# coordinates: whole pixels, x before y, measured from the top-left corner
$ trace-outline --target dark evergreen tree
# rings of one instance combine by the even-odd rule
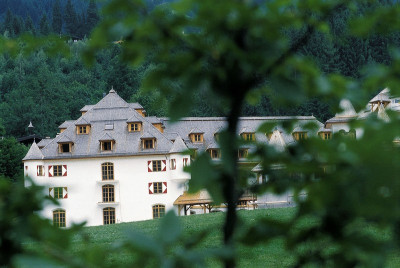
[[[64,22],[65,20],[66,32],[67,34],[73,37],[76,37],[77,26],[77,15],[71,0],[68,0],[66,5],[65,7]]]
[[[17,36],[23,32],[24,32],[24,26],[22,18],[18,16],[14,16],[12,20],[12,30],[14,34],[14,36]]]
[[[94,0],[90,0],[89,6],[88,7],[86,16],[87,22],[86,26],[87,32],[89,34],[98,23],[99,21],[99,17],[98,13],[97,6]]]
[[[26,32],[30,33],[34,35],[35,35],[36,31],[35,28],[33,24],[33,22],[30,16],[28,16],[25,20],[24,27]]]
[[[62,30],[62,25],[63,23],[61,9],[60,1],[58,0],[56,0],[54,3],[53,7],[52,22],[52,28],[55,33],[60,34]]]
[[[49,35],[51,31],[50,26],[48,21],[47,16],[46,14],[43,14],[40,20],[39,26],[40,34],[44,36]]]
[[[4,24],[3,32],[5,32],[7,31],[9,36],[12,37],[14,36],[13,22],[14,16],[11,11],[12,10],[8,9],[5,17]]]

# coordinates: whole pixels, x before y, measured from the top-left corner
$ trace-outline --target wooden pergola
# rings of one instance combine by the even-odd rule
[[[214,205],[213,201],[207,191],[203,190],[194,194],[190,194],[186,192],[182,195],[181,195],[175,200],[174,205],[178,206],[178,215],[181,216],[181,210],[184,209],[184,215],[186,215],[189,210],[195,206],[198,206],[202,208],[204,213],[210,213],[212,208],[219,207],[224,207],[222,206]],[[238,206],[239,208],[248,207],[252,207],[256,209],[257,205],[255,202],[257,199],[256,195],[252,194],[245,194],[239,199]]]

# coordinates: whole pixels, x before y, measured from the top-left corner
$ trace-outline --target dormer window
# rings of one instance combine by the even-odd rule
[[[211,159],[219,159],[220,157],[220,150],[218,149],[210,149],[209,151]]]
[[[194,143],[202,143],[203,141],[203,134],[201,133],[192,133],[194,134],[190,134],[191,141]]]
[[[137,122],[133,123],[129,123],[128,126],[128,131],[131,132],[137,132],[141,131],[141,126],[142,126],[141,122]]]
[[[59,152],[62,153],[68,153],[72,152],[72,147],[73,143],[71,142],[67,143],[59,143]]]
[[[77,134],[80,135],[85,134],[89,134],[90,130],[90,125],[81,125],[77,126]]]
[[[101,151],[112,151],[113,149],[113,141],[111,140],[107,140],[105,141],[101,141]]]
[[[330,132],[319,132],[319,135],[321,139],[326,140],[330,140],[332,137],[332,133]]]
[[[217,141],[219,141],[219,133],[215,133],[214,135],[214,139]]]
[[[135,111],[139,113],[141,116],[146,117],[146,111],[145,110],[141,108],[142,109],[135,109]]]
[[[245,133],[241,133],[242,138],[247,141],[255,141],[255,133],[253,132],[247,132]]]
[[[247,158],[248,154],[248,149],[239,149],[238,154],[238,158],[240,159]]]
[[[299,132],[294,132],[293,135],[294,139],[297,141],[308,139],[306,138],[308,137],[307,132],[303,131],[304,132],[297,131]]]
[[[145,149],[154,149],[155,147],[155,143],[156,139],[154,138],[152,139],[142,139],[142,148]]]

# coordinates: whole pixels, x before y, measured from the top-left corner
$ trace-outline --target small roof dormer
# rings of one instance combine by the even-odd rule
[[[242,138],[247,141],[254,141],[256,140],[255,136],[255,132],[251,129],[245,127],[241,129],[240,133],[239,133]]]
[[[113,151],[115,143],[115,139],[108,133],[106,133],[99,139],[100,145],[100,150],[103,152],[109,152]]]
[[[303,129],[299,126],[297,126],[297,128],[296,126],[292,132],[293,138],[297,141],[304,140],[308,138],[308,131]]]
[[[61,153],[71,153],[73,148],[74,143],[71,138],[66,135],[62,135],[62,137],[57,141],[58,147],[58,152]]]
[[[76,129],[76,133],[79,135],[89,134],[91,129],[91,125],[88,121],[81,117],[80,119],[75,122]]]
[[[156,147],[156,141],[157,141],[156,137],[148,132],[144,132],[141,138],[141,147],[143,150],[150,149],[155,149]]]
[[[143,123],[140,117],[136,115],[132,115],[127,121],[128,132],[139,132],[143,129],[142,128]]]
[[[189,137],[192,143],[203,143],[204,141],[204,132],[200,130],[197,128],[193,128],[189,133]]]

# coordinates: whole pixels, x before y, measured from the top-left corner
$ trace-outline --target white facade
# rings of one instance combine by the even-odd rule
[[[50,189],[57,187],[63,187],[63,193],[67,197],[58,199],[59,205],[47,205],[41,213],[46,218],[52,218],[54,210],[61,208],[65,210],[66,226],[70,226],[74,223],[79,223],[86,221],[88,226],[103,225],[103,209],[107,207],[115,208],[115,223],[145,220],[153,218],[152,206],[158,204],[164,205],[166,210],[174,209],[173,202],[184,192],[184,184],[189,178],[189,174],[183,171],[183,158],[189,157],[178,154],[164,155],[124,157],[90,158],[84,159],[44,160],[45,161],[31,160],[25,161],[25,175],[30,177],[35,184],[44,186],[44,195],[49,195]],[[102,163],[114,163],[114,180],[102,180]],[[103,202],[102,189],[103,185],[114,185],[114,202]],[[148,161],[161,160],[166,162],[165,171],[149,172],[148,167]],[[58,165],[66,166],[66,176],[49,176],[49,168]],[[163,187],[163,193],[151,193],[153,186],[148,186],[155,182],[167,183]],[[44,176],[38,176],[37,172],[38,166],[44,166]],[[170,162],[171,158],[176,160],[176,169],[171,171]],[[27,180],[25,186],[29,186]]]

